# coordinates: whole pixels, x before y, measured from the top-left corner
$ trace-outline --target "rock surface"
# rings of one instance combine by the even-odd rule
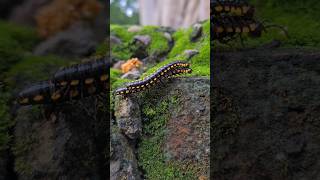
[[[135,180],[141,179],[141,175],[138,169],[138,163],[132,147],[130,145],[128,141],[121,133],[114,130],[111,135],[111,150],[110,171],[110,180],[127,179],[137,179]]]
[[[93,98],[87,98],[79,101],[58,106],[53,109],[33,107],[25,107],[20,109],[16,121],[17,121],[14,134],[16,140],[14,145],[15,163],[15,168],[19,179],[107,179],[106,156],[108,144],[106,140],[107,139],[109,114],[108,106],[105,106],[106,101]],[[44,115],[48,116],[47,119]]]
[[[169,110],[167,118],[167,124],[163,132],[165,132],[164,140],[161,151],[166,158],[166,162],[182,164],[183,168],[192,168],[197,169],[196,175],[208,177],[209,175],[209,158],[210,150],[209,145],[210,141],[209,137],[210,103],[210,81],[208,78],[196,77],[188,77],[184,78],[176,78],[163,85],[152,88],[149,92],[145,92],[148,97],[142,97],[137,94],[127,98],[117,98],[115,104],[115,112],[116,120],[120,129],[128,136],[128,129],[136,129],[140,136],[135,136],[135,138],[139,138],[141,140],[148,137],[140,137],[141,129],[141,121],[151,121],[146,119],[147,117],[141,116],[141,110],[145,105],[144,101],[154,104],[153,102],[161,102],[162,100],[174,97],[178,105],[168,104],[168,106],[174,106],[174,108]],[[155,114],[155,116],[161,116],[164,114]],[[133,139],[130,135],[129,139]],[[186,165],[191,163],[191,166]],[[138,156],[140,154],[134,154]],[[135,147],[136,145],[131,146]]]
[[[95,39],[95,35],[91,28],[84,23],[77,23],[72,25],[68,30],[58,33],[52,37],[41,43],[34,49],[34,54],[38,55],[42,55],[55,54],[64,57],[84,57],[89,55],[93,53],[98,43]]]
[[[319,158],[315,155],[320,153],[320,65],[320,54],[303,50],[295,49],[279,50],[264,51],[266,50],[257,50],[229,53],[215,53],[214,66],[213,70],[214,76],[212,94],[213,125],[211,141],[215,151],[211,153],[212,163],[212,178],[217,179],[320,179]]]

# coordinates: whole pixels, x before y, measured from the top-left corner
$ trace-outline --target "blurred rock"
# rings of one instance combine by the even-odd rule
[[[35,26],[36,25],[35,16],[36,12],[44,6],[50,3],[53,0],[24,0],[24,2],[20,5],[15,8],[12,12],[9,18],[10,21],[23,25]]]
[[[142,125],[140,109],[139,104],[137,104],[137,100],[133,98],[123,98],[123,99],[119,96],[118,95],[116,100],[115,115],[118,126],[118,127],[125,135],[131,139],[137,139],[140,135],[142,129]]]
[[[122,79],[129,79],[134,80],[139,79],[139,78],[141,75],[140,71],[136,68],[135,68],[131,70],[121,76]]]
[[[117,45],[121,44],[122,43],[121,39],[120,39],[113,35],[110,35],[110,46]]]
[[[188,50],[185,50],[184,53],[185,57],[186,55],[186,59],[190,59],[191,58],[195,55],[199,53],[199,51],[192,49]]]
[[[151,37],[148,35],[137,35],[135,36],[134,36],[133,40],[134,42],[138,41],[143,43],[144,46],[148,46],[151,42]]]
[[[34,54],[38,55],[42,55],[55,54],[64,57],[83,57],[88,56],[95,52],[95,49],[98,43],[94,37],[94,33],[91,28],[87,24],[83,23],[76,23],[65,31],[61,32],[50,38],[44,41],[37,46],[34,51]]]
[[[213,104],[212,108],[214,116],[212,121],[215,125],[211,131],[213,139],[211,140],[214,151],[211,156],[216,164],[213,168],[214,174],[213,179],[320,179],[319,158],[316,154],[320,154],[320,102],[320,62],[320,52],[298,49],[282,49],[258,49],[239,52],[215,52],[213,70],[215,72],[211,94]]]
[[[190,40],[194,42],[200,37],[201,37],[202,33],[202,24],[196,23],[197,24],[193,25],[193,29],[191,34],[190,36]]]
[[[106,106],[107,102],[103,100],[96,101],[94,97],[71,103],[61,104],[54,109],[50,109],[48,105],[42,108],[34,107],[24,107],[19,110],[16,119],[16,126],[14,130],[15,139],[13,147],[15,158],[15,170],[19,179],[31,179],[35,180],[46,179],[108,179],[107,175],[107,162],[106,155],[109,145],[107,142],[109,115],[109,106]],[[49,117],[46,118],[44,114]]]
[[[169,41],[167,42],[172,43],[173,41],[173,39],[170,33],[164,32],[164,37]]]
[[[120,70],[121,69],[121,65],[125,63],[126,62],[121,60],[119,61],[118,61],[114,64],[112,68],[119,69]]]
[[[131,26],[128,28],[128,32],[129,32],[133,33],[138,32],[142,30],[142,27],[141,26],[133,25],[135,26]]]

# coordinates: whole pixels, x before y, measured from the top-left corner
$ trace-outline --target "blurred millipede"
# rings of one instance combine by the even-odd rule
[[[234,16],[221,16],[223,17],[219,17],[213,18],[212,30],[213,36],[213,40],[217,40],[222,43],[226,43],[231,40],[236,38],[238,36],[242,39],[241,35],[247,34],[251,37],[260,37],[262,36],[262,32],[267,32],[267,29],[272,28],[276,28],[281,29],[284,33],[286,37],[290,37],[289,36],[286,30],[286,29],[281,26],[273,24],[266,25],[262,22],[260,22],[252,18],[246,18]]]
[[[255,11],[254,6],[250,5],[245,1],[233,0],[211,0],[210,3],[211,10],[210,15],[213,16],[219,16],[224,14],[228,14],[232,16],[238,16],[253,17]]]
[[[63,102],[74,99],[78,99],[101,93],[104,91],[109,90],[109,82],[108,84],[109,77],[110,65],[107,59],[103,57],[103,59],[96,60],[71,66],[61,69],[56,72],[51,80],[41,82],[33,85],[27,88],[20,92],[17,98],[19,105],[41,104],[45,104]]]
[[[173,76],[185,73],[190,73],[193,71],[189,68],[190,64],[181,61],[177,61],[172,63],[171,63],[164,66],[159,69],[154,73],[142,80],[126,84],[126,86],[122,88],[117,89],[115,92],[116,95],[121,95],[125,96],[138,92],[143,91],[152,87],[166,79],[173,77]]]

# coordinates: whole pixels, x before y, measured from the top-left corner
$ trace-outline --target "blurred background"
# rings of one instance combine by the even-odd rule
[[[125,0],[110,0],[110,18],[111,24],[133,24],[148,25],[167,26],[175,28],[182,27],[187,27],[195,23],[209,18],[210,11],[209,0],[192,0],[194,1],[186,0]]]

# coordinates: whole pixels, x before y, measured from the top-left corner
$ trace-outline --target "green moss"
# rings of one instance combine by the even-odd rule
[[[136,50],[131,45],[134,36],[137,35],[149,35],[151,38],[151,43],[146,49],[148,54],[151,55],[161,55],[165,53],[169,50],[169,47],[167,39],[165,37],[162,32],[160,32],[158,27],[152,26],[146,26],[141,29],[141,31],[137,32],[127,32],[128,26],[111,25],[110,30],[111,30],[111,34],[121,39],[122,43],[119,45],[114,45],[111,47],[112,51],[112,56],[119,59],[126,60],[132,57],[133,57],[133,52]]]
[[[11,137],[8,132],[9,128],[10,128],[13,126],[14,122],[10,119],[9,108],[7,104],[6,104],[8,100],[9,94],[2,91],[0,91],[0,152],[2,152],[8,149],[9,147],[9,143],[11,139]]]
[[[20,83],[45,80],[52,77],[50,77],[54,72],[56,70],[60,67],[68,64],[68,61],[65,60],[57,57],[51,56],[45,56],[47,57],[39,56],[26,56],[18,63],[9,70],[5,75],[7,77],[5,81],[11,87],[16,87],[21,84],[16,83]]]
[[[169,98],[159,102],[154,99],[149,101],[145,101],[142,108],[143,116],[147,119],[143,126],[143,135],[139,144],[138,153],[138,162],[142,169],[146,172],[145,175],[148,179],[195,179],[195,176],[193,170],[187,171],[183,170],[183,165],[176,162],[171,161],[167,161],[165,155],[163,151],[163,146],[165,133],[165,129],[167,122],[169,114],[169,109],[173,109],[173,108],[178,102],[176,98]],[[145,99],[149,99],[147,96]]]
[[[145,26],[138,34],[142,35],[146,35],[145,34],[150,36],[152,41],[151,40],[151,44],[148,46],[147,51],[149,55],[159,55],[169,50],[169,47],[168,42],[163,33],[158,30],[158,27],[152,26]]]
[[[32,137],[27,136],[24,138],[20,138],[15,144],[12,149],[13,153],[15,156],[15,171],[23,175],[31,175],[32,173],[32,167],[28,160],[26,159],[26,155],[30,152],[32,151],[34,142],[35,144],[35,139]]]
[[[19,47],[23,49],[28,51],[32,50],[34,46],[38,43],[40,39],[39,38],[37,35],[35,30],[29,27],[20,26],[10,23],[2,21],[0,21],[0,37],[5,38],[6,38],[17,44],[18,45],[14,47]]]
[[[189,50],[191,49],[199,51],[200,53],[191,58],[191,67],[193,71],[190,76],[210,76],[210,23],[211,22],[207,21],[203,23],[203,36],[196,42],[191,42],[189,38],[192,31],[192,28],[185,29],[181,29],[174,33],[173,37],[175,40],[175,44],[171,51],[166,59],[155,66],[151,68],[145,73],[141,76],[143,78],[153,73],[162,66],[174,61],[179,60],[186,60],[184,53],[185,50]]]
[[[101,57],[105,56],[109,56],[108,55],[110,51],[109,52],[109,47],[107,43],[105,42],[101,43],[96,49],[95,56]]]
[[[24,54],[33,49],[36,44],[39,40],[34,30],[30,28],[26,27],[19,26],[9,23],[1,21],[0,22],[0,60],[1,64],[0,69],[0,78],[3,78],[2,73],[8,70],[13,65],[18,62],[23,58]]]

